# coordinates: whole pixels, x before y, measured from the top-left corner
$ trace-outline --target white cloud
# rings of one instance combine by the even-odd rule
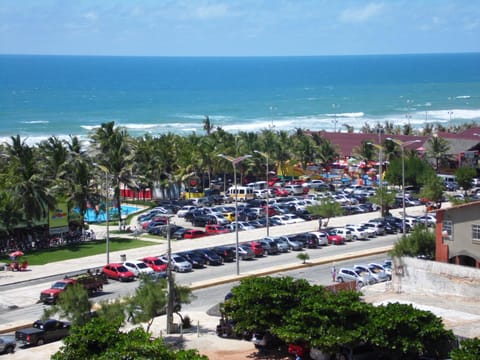
[[[98,17],[96,13],[94,12],[87,12],[89,13],[85,13],[83,17],[87,20],[92,22],[96,21]]]
[[[367,21],[373,17],[380,15],[384,6],[383,3],[368,3],[365,7],[361,8],[348,8],[343,11],[340,15],[340,21],[348,23],[356,23],[363,22]]]
[[[220,18],[228,15],[229,11],[228,7],[224,4],[217,4],[213,5],[207,5],[198,7],[195,9],[195,13],[196,17],[203,19]]]

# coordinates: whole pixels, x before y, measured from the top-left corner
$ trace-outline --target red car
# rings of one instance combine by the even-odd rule
[[[205,226],[205,232],[207,235],[211,235],[227,233],[230,231],[224,226],[216,224],[209,224]]]
[[[279,196],[282,197],[290,195],[288,194],[290,193],[286,190],[282,188],[276,187],[275,188],[274,186],[273,191],[275,195],[275,196]]]
[[[339,245],[343,245],[345,242],[343,236],[328,232],[327,233],[328,244]]]
[[[247,244],[251,248],[255,255],[255,257],[262,257],[264,254],[264,249],[262,245],[258,242],[254,241]]]
[[[190,239],[203,237],[207,235],[205,231],[194,229],[190,229],[186,231],[185,232],[183,236],[184,239]]]
[[[156,257],[146,257],[141,260],[156,272],[166,272],[167,268],[167,263],[166,265],[163,261]]]
[[[134,273],[130,271],[121,263],[112,263],[105,265],[103,268],[103,272],[106,276],[108,278],[117,280],[121,282],[126,281],[132,281],[136,278],[135,277]]]

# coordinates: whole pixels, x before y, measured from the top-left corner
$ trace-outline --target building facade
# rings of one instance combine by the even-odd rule
[[[454,206],[450,208],[438,210],[437,213],[436,236],[436,260],[442,262],[446,262],[459,265],[470,266],[480,268],[480,201]]]

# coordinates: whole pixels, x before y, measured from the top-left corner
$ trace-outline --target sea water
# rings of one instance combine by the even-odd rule
[[[445,126],[473,121],[480,122],[480,53],[459,54],[298,57],[115,57],[0,55],[0,142],[18,134],[35,142],[50,136],[64,137],[71,135],[87,136],[102,123],[112,121],[127,128],[131,135],[138,136],[148,133],[154,136],[170,132],[179,134],[204,133],[203,122],[207,114],[212,124],[231,132],[271,129],[292,131],[297,128],[316,130],[346,130],[345,124],[352,126],[356,132],[367,122],[370,126],[388,121],[398,125],[409,123],[417,129],[428,123],[439,123]]]

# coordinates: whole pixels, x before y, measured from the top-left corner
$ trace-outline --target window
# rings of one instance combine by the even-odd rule
[[[478,224],[473,224],[472,227],[472,240],[478,242],[480,242],[480,225]]]
[[[445,220],[443,221],[442,230],[442,235],[444,240],[452,240],[453,228],[453,224],[451,220]]]

